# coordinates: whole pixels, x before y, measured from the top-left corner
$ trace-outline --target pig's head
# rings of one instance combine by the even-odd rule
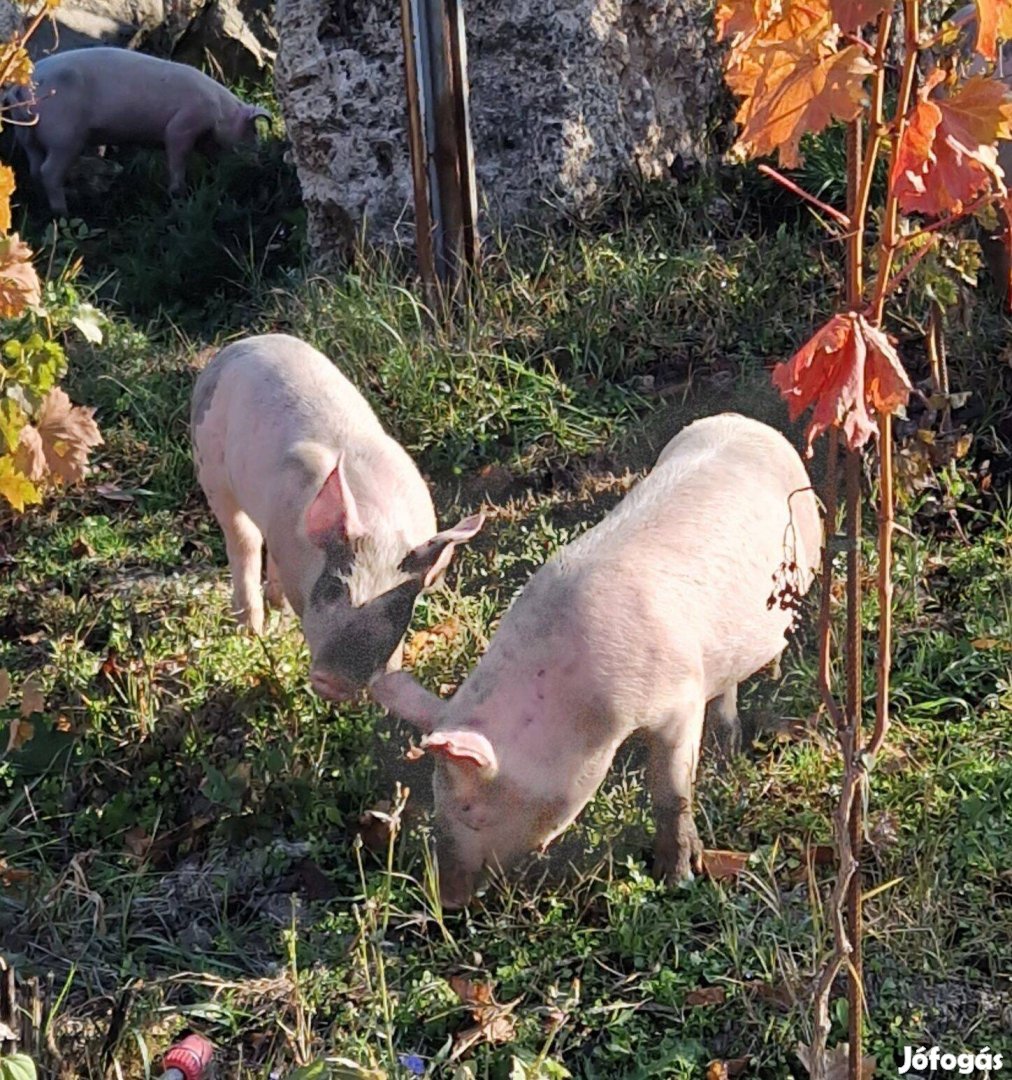
[[[402,639],[410,621],[417,596],[439,582],[451,560],[455,546],[470,539],[482,528],[483,515],[472,516],[411,549],[401,535],[369,526],[348,484],[342,455],[306,512],[303,524],[308,539],[325,554],[322,570],[310,586],[302,611],[302,628],[311,652],[311,683],[320,695],[338,702],[350,698],[377,673],[400,668]]]
[[[506,773],[491,739],[481,730],[482,724],[458,724],[449,717],[450,703],[427,691],[408,674],[399,671],[378,676],[370,685],[370,694],[381,706],[424,731],[420,746],[436,758],[433,781],[440,898],[446,909],[464,908],[479,885],[484,868],[505,869],[524,855],[545,847],[578,812],[582,804],[572,806],[557,792],[539,794]]]
[[[273,120],[270,112],[264,108],[240,102],[235,110],[228,114],[216,128],[217,141],[225,147],[234,147],[245,145],[255,146],[258,138],[257,121],[263,120],[269,123]]]

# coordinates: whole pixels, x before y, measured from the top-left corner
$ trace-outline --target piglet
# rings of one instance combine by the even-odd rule
[[[274,334],[246,338],[222,349],[199,375],[192,395],[191,432],[198,479],[224,534],[233,584],[233,607],[241,623],[259,635],[265,616],[261,586],[262,547],[266,540],[268,599],[277,606],[287,599],[300,619],[311,654],[311,682],[318,693],[336,702],[349,698],[377,672],[400,667],[402,640],[419,593],[437,583],[450,562],[455,546],[472,538],[483,525],[482,515],[470,517],[438,534],[430,491],[407,453],[384,430],[365,399],[325,356],[293,336]]]
[[[449,700],[441,700],[403,672],[378,676],[370,686],[374,700],[424,731],[421,747],[435,755],[435,816],[441,899],[448,909],[467,904],[484,866],[505,867],[522,854],[545,847],[573,821],[604,779],[617,749],[634,731],[642,731],[649,745],[649,782],[656,821],[655,872],[672,883],[688,877],[702,853],[691,806],[705,710],[710,701],[724,727],[737,727],[736,686],[782,653],[793,612],[774,597],[788,584],[798,596],[807,590],[820,555],[822,529],[816,499],[800,457],[782,435],[762,423],[730,413],[691,423],[666,446],[654,468],[602,522],[560,551],[534,574],[502,621],[479,665]]]
[[[34,66],[35,91],[19,88],[12,96],[18,105],[12,112],[17,140],[26,154],[33,179],[42,185],[53,214],[66,215],[65,176],[85,147],[110,144],[133,145],[164,145],[167,155],[170,193],[176,195],[184,189],[186,160],[193,149],[229,148],[256,141],[256,120],[271,117],[266,110],[243,103],[224,87],[194,67],[111,46],[74,50],[45,57]]]

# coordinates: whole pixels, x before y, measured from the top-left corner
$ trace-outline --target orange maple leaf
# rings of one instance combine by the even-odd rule
[[[58,387],[49,391],[40,408],[35,426],[28,425],[22,430],[17,457],[18,464],[28,477],[35,480],[41,479],[49,470],[57,480],[69,483],[75,482],[87,474],[87,461],[92,448],[103,444],[103,439],[93,418],[94,409],[73,405],[63,390]]]
[[[15,189],[15,177],[13,172],[7,165],[0,165],[0,232],[7,233],[10,229],[11,223],[10,197]]]
[[[892,7],[894,0],[831,0],[831,9],[834,20],[845,33],[851,33],[871,22],[876,21],[882,12]]]
[[[41,296],[40,283],[32,262],[32,250],[15,234],[0,238],[0,317],[7,318],[18,316],[27,306],[40,304]]]
[[[878,429],[869,409],[889,413],[907,401],[912,386],[891,340],[881,329],[874,327],[860,314],[850,312],[834,316],[787,361],[777,365],[771,378],[787,402],[791,419],[796,419],[808,406],[813,406],[812,418],[807,430],[808,456],[812,456],[814,439],[831,425],[841,428],[851,450],[863,446]]]
[[[987,59],[993,62],[997,57],[997,40],[1012,38],[1012,0],[975,0],[977,15],[977,36],[974,50]]]
[[[874,68],[856,44],[836,52],[835,45],[838,32],[828,11],[799,5],[759,33],[750,34],[733,52],[725,78],[733,93],[744,99],[735,120],[742,126],[736,146],[751,157],[766,155],[778,149],[780,164],[793,168],[801,163],[799,146],[802,135],[821,131],[834,119],[851,120],[859,113],[865,98],[864,81]]]
[[[891,189],[904,213],[918,212],[933,216],[949,213],[958,215],[975,196],[990,186],[1002,193],[1005,189],[997,160],[996,140],[1009,137],[1012,118],[1012,98],[1002,81],[982,76],[972,78],[949,98],[928,98],[927,94],[940,79],[941,72],[928,77],[920,100],[911,113],[900,139],[890,181]]]
[[[719,0],[715,14],[718,42],[741,34],[754,32],[768,20],[774,9],[774,0]]]

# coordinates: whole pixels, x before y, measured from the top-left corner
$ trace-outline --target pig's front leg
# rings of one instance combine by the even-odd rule
[[[51,210],[54,215],[66,217],[68,212],[65,189],[65,179],[67,173],[80,154],[83,144],[73,144],[49,147],[44,160],[39,167],[39,175]]]
[[[705,710],[705,703],[700,692],[688,691],[676,709],[672,711],[665,726],[648,732],[649,749],[648,782],[652,799],[656,826],[654,875],[670,884],[676,884],[691,877],[692,871],[701,869],[702,848],[692,814],[692,794],[699,754]]]
[[[165,145],[169,177],[169,194],[173,197],[180,195],[185,188],[186,162],[197,141],[203,133],[204,125],[185,113],[179,113],[171,120],[165,129]]]

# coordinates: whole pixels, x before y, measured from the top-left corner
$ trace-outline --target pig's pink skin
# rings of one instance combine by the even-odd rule
[[[312,658],[313,685],[323,694],[342,700],[378,671],[400,667],[401,640],[418,593],[437,581],[456,544],[478,532],[480,517],[438,535],[429,489],[406,451],[386,434],[365,399],[327,358],[296,338],[281,334],[252,337],[230,345],[216,355],[197,380],[192,399],[191,428],[198,479],[225,534],[237,617],[257,634],[263,630],[264,609],[260,581],[264,540],[269,552],[269,588],[276,594],[280,591],[300,617]],[[343,535],[337,518],[331,533],[311,538],[309,512],[332,482],[338,460],[349,490],[343,525],[353,524],[355,536]]]
[[[637,729],[645,733],[650,749],[649,780],[657,822],[656,871],[672,882],[686,877],[701,851],[690,809],[706,704],[718,702],[723,721],[733,722],[736,685],[781,654],[792,615],[769,602],[780,567],[794,562],[799,592],[807,590],[820,557],[822,531],[816,499],[799,455],[778,432],[754,420],[728,413],[691,424],[667,445],[654,469],[600,524],[562,550],[535,574],[506,615],[481,662],[452,698],[441,702],[402,672],[381,676],[370,685],[374,699],[432,734],[441,891],[446,906],[466,904],[483,866],[506,866],[519,855],[545,846],[572,822],[600,785],[620,744]]]
[[[165,146],[172,195],[180,192],[184,186],[186,161],[194,146],[230,148],[256,139],[256,119],[270,117],[266,111],[243,103],[223,86],[191,66],[120,48],[96,47],[70,51],[43,58],[34,67],[35,95],[22,88],[13,97],[21,103],[14,111],[17,139],[27,155],[33,178],[43,186],[53,213],[67,214],[64,182],[67,172],[87,146],[115,144]]]

